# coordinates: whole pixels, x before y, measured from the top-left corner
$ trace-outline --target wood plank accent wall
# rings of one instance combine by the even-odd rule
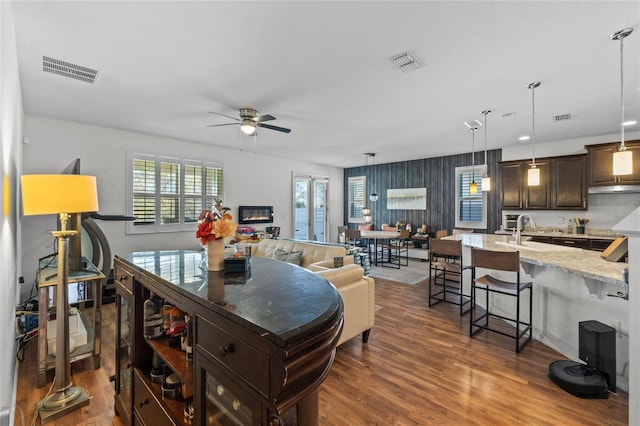
[[[367,205],[371,208],[375,229],[379,229],[383,223],[394,225],[397,220],[411,223],[414,230],[423,224],[427,225],[429,232],[446,228],[450,234],[455,226],[455,167],[471,165],[471,153],[414,160],[349,168],[344,170],[344,224],[348,221],[347,212],[348,195],[347,186],[348,178],[355,176],[367,176],[367,195],[371,194],[374,190],[380,195],[376,202],[367,201]],[[498,164],[501,159],[501,148],[487,152],[489,175],[492,179],[492,189],[489,194],[487,229],[475,231],[491,233],[500,228],[501,214],[498,183],[500,180]],[[386,210],[387,201],[386,196],[387,189],[406,188],[422,188],[427,187],[427,210]],[[475,153],[475,165],[484,165],[484,151]],[[354,223],[349,227],[355,227]]]

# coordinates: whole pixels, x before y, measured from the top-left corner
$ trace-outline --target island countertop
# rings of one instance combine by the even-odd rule
[[[549,246],[548,251],[531,250],[524,246],[516,248],[499,244],[514,240],[512,236],[491,234],[471,234],[455,234],[444,238],[448,239],[461,240],[464,246],[475,247],[489,250],[504,251],[520,251],[520,257],[521,263],[557,269],[576,274],[584,278],[624,287],[625,283],[622,272],[624,268],[628,267],[628,263],[620,262],[611,262],[602,258],[599,252],[577,248],[544,244]]]

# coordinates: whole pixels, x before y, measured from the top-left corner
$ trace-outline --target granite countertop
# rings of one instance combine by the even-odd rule
[[[579,275],[583,278],[625,287],[625,283],[622,274],[622,270],[629,265],[623,262],[611,262],[604,259],[600,256],[600,252],[571,247],[551,245],[553,244],[536,243],[540,245],[549,246],[548,251],[532,250],[524,246],[516,248],[500,244],[500,242],[506,243],[514,239],[509,235],[481,234],[456,234],[444,238],[461,240],[463,245],[491,250],[504,251],[520,250],[520,259],[522,263],[551,268]]]

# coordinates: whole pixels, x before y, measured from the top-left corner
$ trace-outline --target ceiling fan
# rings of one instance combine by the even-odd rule
[[[257,127],[259,127],[286,133],[290,133],[292,129],[285,128],[264,123],[263,122],[277,119],[273,116],[268,114],[258,115],[258,111],[252,108],[239,108],[239,114],[240,118],[232,117],[221,113],[211,112],[210,113],[223,116],[234,120],[237,122],[209,125],[205,127],[216,127],[240,124],[241,131],[245,134],[249,136],[256,134]]]

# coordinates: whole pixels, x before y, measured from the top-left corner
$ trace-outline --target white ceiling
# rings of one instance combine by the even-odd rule
[[[362,152],[375,152],[376,164],[471,151],[471,137],[463,122],[475,119],[483,121],[482,110],[492,109],[488,119],[488,148],[518,144],[517,138],[532,131],[530,81],[542,82],[536,92],[535,143],[619,133],[620,111],[620,43],[609,39],[610,34],[629,26],[635,30],[625,41],[625,116],[640,121],[640,1],[423,1],[347,1],[119,2],[19,2],[13,3],[25,113],[263,153],[343,167],[363,166]],[[243,105],[278,118],[268,124],[294,129],[289,135],[261,128],[256,142],[240,134],[239,126],[204,127],[231,121],[208,111],[234,116]],[[94,85],[42,72],[42,55],[97,69],[100,73]],[[403,74],[388,59],[410,49],[424,65],[418,70]],[[553,123],[552,116],[571,113],[572,120]],[[476,149],[484,144],[482,132],[476,138]],[[503,114],[512,112],[517,114],[504,119]],[[639,124],[627,130],[640,130]]]

